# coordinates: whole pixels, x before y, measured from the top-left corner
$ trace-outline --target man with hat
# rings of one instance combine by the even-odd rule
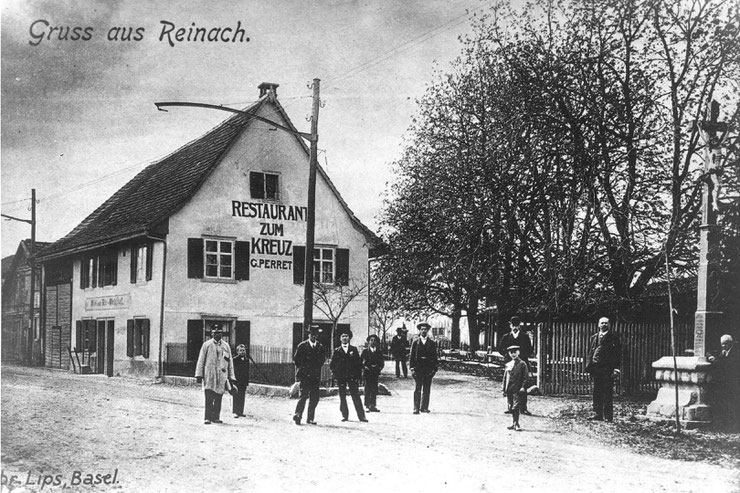
[[[325,360],[325,349],[317,339],[319,331],[318,325],[309,325],[309,338],[299,344],[294,355],[294,361],[296,368],[296,379],[299,383],[299,399],[296,406],[293,418],[296,425],[300,425],[306,401],[308,400],[307,424],[317,425],[314,419],[315,415],[315,410],[319,401],[320,395],[319,387],[320,383],[321,369]]]
[[[205,419],[204,424],[221,423],[220,414],[223,394],[230,389],[231,384],[235,384],[235,375],[232,357],[229,345],[222,341],[221,325],[215,322],[211,328],[212,339],[203,343],[196,365],[195,377],[198,383],[203,383],[205,395]]]
[[[357,347],[350,345],[349,342],[352,336],[351,330],[345,328],[340,337],[341,345],[334,350],[330,364],[330,368],[333,373],[338,386],[340,399],[340,411],[342,415],[342,421],[348,421],[349,415],[348,407],[346,397],[348,387],[359,421],[363,422],[367,422],[365,414],[359,394],[359,384],[362,374],[362,361]]]
[[[379,376],[384,366],[384,357],[378,346],[379,342],[379,338],[376,334],[372,334],[367,337],[368,346],[363,351],[361,357],[363,367],[365,383],[365,407],[368,412],[379,412],[376,406]]]
[[[506,365],[506,369],[504,379],[504,390],[512,416],[512,425],[507,428],[516,431],[521,431],[519,423],[519,418],[522,407],[522,396],[526,396],[526,385],[528,377],[528,369],[527,364],[520,359],[520,347],[517,345],[512,345],[507,348],[507,353],[511,360]]]
[[[510,332],[505,334],[502,338],[497,350],[504,358],[504,364],[512,360],[508,353],[508,347],[515,345],[519,347],[519,352],[520,358],[526,365],[533,352],[533,348],[529,337],[521,328],[521,319],[517,316],[510,317]],[[521,413],[527,415],[531,415],[527,406],[527,395],[526,393],[521,396]],[[511,409],[510,405],[505,413],[511,415]]]
[[[396,329],[397,335],[392,338],[391,345],[391,354],[395,362],[396,377],[400,378],[402,367],[404,379],[408,377],[407,365],[406,360],[407,354],[407,350],[409,347],[409,342],[407,338],[407,331],[405,325]]]
[[[621,345],[618,334],[610,328],[610,320],[606,317],[600,317],[598,324],[599,331],[591,336],[589,343],[589,355],[586,369],[591,375],[594,381],[593,390],[593,404],[594,416],[586,419],[590,420],[613,422],[613,385],[614,379],[619,373],[619,368],[621,361]]]
[[[410,366],[412,374],[416,384],[414,394],[414,414],[419,414],[419,412],[429,413],[430,389],[433,376],[437,373],[438,363],[436,343],[432,339],[428,337],[428,332],[431,327],[428,323],[420,323],[416,326],[419,331],[419,337],[416,338],[411,345],[410,358]]]

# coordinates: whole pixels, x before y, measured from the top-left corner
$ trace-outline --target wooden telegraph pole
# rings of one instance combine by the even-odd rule
[[[315,197],[317,164],[318,120],[320,101],[319,95],[320,89],[320,79],[316,78],[313,81],[313,102],[311,122],[309,175],[308,192],[305,258],[304,287],[304,321],[303,328],[305,333],[312,322],[313,308],[313,285],[314,281],[313,268],[315,225]]]

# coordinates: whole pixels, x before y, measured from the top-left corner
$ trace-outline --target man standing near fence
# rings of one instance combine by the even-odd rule
[[[325,351],[321,343],[317,340],[319,329],[318,325],[310,325],[309,330],[309,338],[298,345],[294,357],[294,362],[296,366],[296,379],[299,383],[299,397],[293,418],[296,425],[300,425],[306,401],[308,399],[307,424],[317,425],[314,419],[315,410],[319,401],[320,393],[319,387],[322,367],[325,360]]]
[[[427,323],[418,323],[417,328],[420,332],[419,337],[416,338],[411,345],[410,358],[410,366],[413,377],[415,381],[414,402],[414,414],[419,414],[419,412],[429,413],[430,390],[432,379],[436,373],[438,368],[438,361],[436,344],[432,339],[428,337],[428,332],[431,326]]]
[[[603,317],[599,319],[599,332],[591,336],[589,345],[590,351],[586,371],[592,375],[594,384],[593,389],[593,407],[594,415],[589,420],[601,421],[605,420],[609,422],[613,421],[613,385],[614,377],[619,374],[619,368],[621,361],[621,346],[618,335],[610,327],[609,318]]]
[[[213,324],[211,331],[212,339],[203,343],[201,348],[196,366],[195,376],[198,383],[203,383],[205,395],[205,419],[204,424],[221,423],[220,414],[223,394],[230,388],[231,382],[236,382],[232,357],[229,345],[222,341],[222,332],[219,324]]]
[[[517,316],[510,317],[510,332],[503,336],[498,347],[498,351],[504,358],[505,364],[511,361],[512,359],[507,349],[512,346],[518,346],[519,350],[519,358],[526,364],[529,371],[529,359],[533,353],[533,348],[529,337],[521,328],[521,319]],[[519,408],[521,413],[527,415],[532,415],[528,409],[527,404],[527,395],[526,392],[519,397]],[[505,414],[511,414],[512,410],[510,400]],[[525,380],[524,385],[528,384]]]
[[[404,326],[396,329],[397,335],[392,338],[391,345],[391,354],[395,362],[396,377],[400,378],[402,369],[404,378],[407,378],[408,374],[406,361],[407,355],[407,349],[409,346],[409,342],[407,338],[407,330]]]

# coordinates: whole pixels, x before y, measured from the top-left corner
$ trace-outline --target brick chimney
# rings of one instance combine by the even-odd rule
[[[263,82],[258,87],[260,91],[259,96],[260,98],[269,93],[272,93],[274,99],[277,97],[277,88],[280,86],[277,83]]]

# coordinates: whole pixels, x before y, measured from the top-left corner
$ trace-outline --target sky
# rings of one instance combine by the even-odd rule
[[[223,112],[192,108],[172,108],[167,112],[156,111],[155,101],[187,101],[244,107],[258,98],[258,85],[266,81],[280,84],[277,95],[297,129],[308,132],[312,90],[307,86],[315,77],[320,79],[322,106],[319,117],[319,161],[355,214],[375,232],[383,194],[393,177],[390,164],[401,156],[403,139],[417,109],[415,101],[433,79],[435,67],[445,70],[461,50],[458,36],[470,33],[470,16],[487,10],[494,2],[483,0],[425,0],[313,1],[309,0],[119,1],[4,0],[1,13],[1,213],[30,220],[30,189],[37,189],[37,241],[57,241],[146,166],[196,138],[230,115]],[[243,29],[250,41],[187,42],[187,30],[192,27]],[[31,236],[29,224],[3,219],[1,233],[3,257],[14,254],[20,240]],[[185,38],[179,42],[174,35],[177,29],[185,28]]]

